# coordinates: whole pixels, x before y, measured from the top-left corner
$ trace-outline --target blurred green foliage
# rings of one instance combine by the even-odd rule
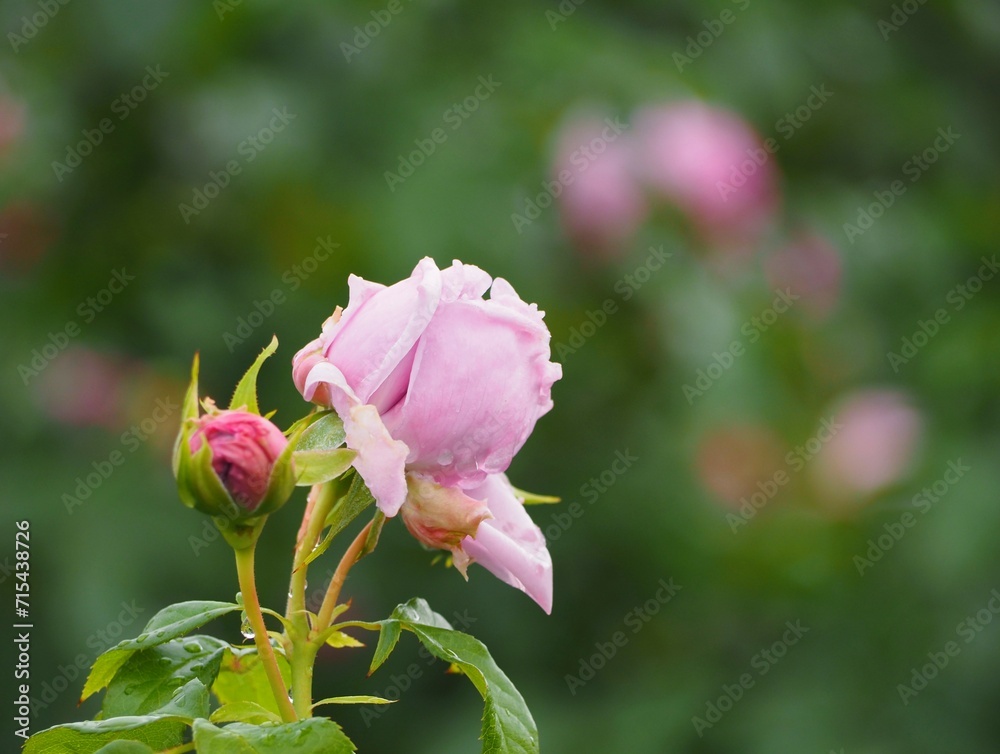
[[[387,283],[407,275],[420,256],[478,264],[544,308],[556,344],[612,297],[621,309],[564,361],[555,403],[509,471],[519,487],[562,495],[564,503],[531,510],[549,536],[557,577],[553,616],[476,567],[468,584],[421,549],[397,522],[387,527],[378,554],[355,569],[345,591],[358,618],[377,619],[416,594],[484,641],[529,702],[547,752],[845,752],[849,753],[996,752],[1000,746],[1000,627],[987,624],[907,706],[897,692],[1000,587],[998,425],[1000,279],[989,283],[897,374],[885,358],[997,249],[999,223],[1000,7],[968,0],[918,5],[896,30],[884,30],[899,3],[585,2],[553,24],[557,3],[408,2],[348,61],[344,49],[386,4],[72,0],[22,44],[7,37],[0,68],[5,123],[23,124],[0,157],[2,334],[0,408],[4,555],[13,553],[14,520],[32,521],[33,688],[70,683],[34,720],[35,729],[95,713],[96,701],[74,706],[83,678],[63,669],[141,628],[116,624],[124,602],[151,614],[180,599],[231,599],[236,589],[231,554],[219,540],[200,549],[206,520],[179,505],[168,462],[175,420],[149,424],[158,400],[178,402],[193,351],[201,352],[203,391],[221,400],[274,332],[282,345],[261,376],[261,401],[284,427],[304,411],[286,365],[346,294],[348,273]],[[756,256],[738,276],[719,276],[674,217],[649,222],[625,257],[602,262],[573,250],[552,207],[520,234],[509,219],[548,177],[554,135],[569,113],[593,104],[623,116],[645,103],[697,95],[740,112],[766,138],[816,85],[834,94],[777,152],[784,198],[780,227],[759,254],[802,227],[823,234],[841,249],[844,274],[837,309],[823,322],[792,311],[696,402],[681,390],[772,298]],[[804,476],[733,534],[721,502],[700,479],[697,456],[707,434],[734,425],[764,426],[790,448],[807,440],[842,393],[871,385],[909,390],[927,425],[920,454],[908,477],[864,502],[831,508]],[[335,716],[363,751],[453,752],[476,752],[480,701],[472,689],[424,662],[406,640],[385,668],[365,679],[370,649],[328,651],[318,665],[316,695],[383,694],[413,661],[422,669],[401,702],[371,717],[347,707]],[[34,376],[20,370],[70,323],[80,325],[71,345],[107,354],[121,379],[106,422],[69,422],[52,397],[81,392],[87,405],[108,398],[108,388],[78,385],[65,350]],[[853,562],[958,457],[972,470],[863,576]],[[948,126],[961,138],[852,244],[842,228]],[[476,88],[479,75],[501,83],[405,182],[390,189],[384,176]],[[298,505],[275,515],[259,552],[262,600],[280,607]],[[674,256],[626,302],[615,291],[616,282],[642,264],[652,243]],[[756,681],[703,737],[691,722],[746,673]],[[733,21],[681,72],[672,58],[726,9],[742,6]],[[629,639],[585,686],[571,690],[567,680],[618,630]],[[787,620],[810,629],[764,676],[753,660],[782,636]],[[117,450],[125,461],[78,506],[65,504],[79,482]],[[671,577],[683,589],[635,632],[625,621]],[[52,166],[107,117],[113,127],[70,173]],[[242,168],[196,215],[181,212],[232,159]],[[44,3],[10,1],[0,11],[3,30],[17,35]],[[88,304],[123,267],[134,279],[100,311]],[[120,99],[159,66],[165,75],[133,109]],[[638,459],[590,502],[618,450]],[[272,123],[274,107],[293,115],[262,149],[247,141]],[[319,238],[339,245],[327,261],[311,263]],[[554,519],[576,501],[584,514],[564,528]],[[262,324],[241,336],[238,323],[264,311]],[[235,619],[217,626],[231,640],[239,629]],[[3,571],[5,612],[14,580]],[[322,587],[323,559],[310,587]]]

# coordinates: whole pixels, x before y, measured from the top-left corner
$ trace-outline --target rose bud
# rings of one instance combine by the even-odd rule
[[[205,513],[237,522],[269,514],[284,504],[294,488],[289,441],[275,425],[260,415],[244,410],[211,411],[200,418],[189,419],[182,427],[180,441],[188,451],[178,453],[176,469],[179,492],[184,503]]]
[[[190,438],[191,453],[196,454],[206,441],[210,449],[212,468],[231,498],[244,510],[251,514],[258,508],[267,495],[272,471],[277,460],[288,444],[288,440],[275,425],[263,417],[244,411],[223,411],[213,415],[206,415],[200,419],[198,428]]]

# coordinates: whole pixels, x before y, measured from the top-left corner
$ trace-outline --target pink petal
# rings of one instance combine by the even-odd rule
[[[466,492],[470,497],[485,499],[493,518],[482,522],[475,537],[466,537],[462,542],[462,548],[468,556],[506,583],[526,593],[547,613],[551,613],[553,597],[553,574],[551,557],[541,530],[531,519],[520,500],[516,497],[505,475],[495,474],[488,477],[484,484]]]
[[[333,406],[344,423],[347,447],[358,452],[353,465],[364,480],[375,498],[380,509],[388,518],[396,515],[406,498],[405,461],[409,451],[405,443],[392,438],[374,406],[362,403],[350,387],[342,373],[330,363],[324,362],[313,367],[306,380],[304,395],[308,401],[319,387],[324,386],[329,392]]]

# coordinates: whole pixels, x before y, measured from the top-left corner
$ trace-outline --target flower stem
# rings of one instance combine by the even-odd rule
[[[327,516],[336,498],[336,489],[333,483],[313,485],[308,498],[307,505],[298,534],[289,589],[286,618],[292,628],[286,630],[285,641],[286,653],[290,661],[293,705],[300,718],[307,718],[311,715],[313,667],[318,649],[311,641],[305,593],[308,565],[305,561],[316,545],[324,527]]]
[[[325,631],[331,624],[333,611],[337,604],[340,592],[350,569],[358,559],[360,552],[364,546],[374,521],[370,521],[360,532],[345,552],[332,578],[322,604],[314,629],[318,633]]]
[[[254,640],[277,705],[285,722],[295,722],[298,716],[288,695],[267,631],[261,610],[256,588],[254,568],[255,545],[247,548],[235,550],[237,569],[240,587],[243,598],[243,606],[254,633]]]

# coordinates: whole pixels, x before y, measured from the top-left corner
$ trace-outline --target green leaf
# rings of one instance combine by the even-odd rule
[[[213,712],[209,719],[212,723],[227,722],[245,722],[251,724],[282,723],[281,717],[256,703],[248,701],[239,701],[223,705]]]
[[[382,628],[370,672],[382,664],[397,642],[401,628],[413,632],[432,655],[455,666],[471,680],[485,701],[481,738],[483,754],[537,754],[539,750],[538,734],[534,721],[522,697],[507,677],[499,668],[483,644],[467,634],[453,630],[444,618],[432,611],[423,599],[415,599],[397,607],[389,619],[377,622]]]
[[[280,712],[274,699],[263,664],[254,647],[239,648],[230,646],[223,656],[221,669],[212,689],[221,704],[225,705],[241,702],[251,702],[260,706],[269,712],[280,716]],[[277,662],[286,686],[290,686],[290,667],[283,654],[276,653]]]
[[[286,754],[293,751],[297,754],[353,754],[356,750],[353,744],[336,723],[325,718],[312,718],[292,723],[272,726],[256,726],[235,722],[221,729],[204,720],[197,721],[194,726],[194,740],[199,754]]]
[[[260,413],[257,397],[256,382],[261,367],[264,361],[276,352],[278,345],[277,338],[273,336],[271,342],[263,350],[245,374],[236,387],[229,407],[231,410],[243,407],[248,411],[259,415]]]
[[[309,486],[330,481],[340,476],[350,468],[356,455],[355,451],[345,448],[341,448],[334,450],[297,450],[291,455],[296,475],[296,486]]]
[[[358,695],[354,696],[343,696],[326,698],[316,702],[312,705],[312,709],[323,705],[334,704],[390,704],[395,703],[395,700],[389,700],[384,698],[373,696]]]
[[[325,643],[330,646],[336,648],[355,648],[364,647],[364,644],[354,637],[339,631],[335,630],[325,638]]]
[[[135,653],[123,664],[109,684],[102,706],[102,717],[106,719],[123,716],[148,714],[166,704],[178,688],[197,677],[207,688],[213,684],[220,670],[223,654],[229,644],[210,636],[195,636],[184,639],[175,640]]]
[[[373,518],[372,525],[364,544],[358,554],[358,560],[371,553],[376,547],[380,537],[381,532],[386,521],[386,517],[381,511],[377,510]]]
[[[335,412],[330,411],[310,416],[316,416],[303,430],[296,447],[300,451],[328,451],[337,449],[345,442],[346,436],[342,420]]]
[[[156,752],[146,744],[137,741],[119,740],[110,743],[100,748],[95,754],[156,754]]]
[[[542,504],[553,504],[561,502],[561,497],[543,495],[529,492],[514,487],[513,491],[516,497],[520,498],[525,505]]]
[[[208,716],[209,706],[208,689],[197,679],[193,679],[184,686],[176,690],[171,700],[165,705],[151,714],[139,716],[129,716],[55,726],[32,736],[24,746],[21,754],[92,754],[112,742],[120,740],[136,741],[147,745],[157,752],[182,744],[185,730],[196,719]]]
[[[352,478],[347,494],[334,503],[324,525],[331,528],[330,537],[336,536],[367,508],[374,503],[374,499],[360,475],[355,474]]]
[[[108,685],[117,672],[135,652],[155,647],[177,638],[220,616],[241,609],[237,604],[212,601],[189,601],[172,605],[157,613],[149,622],[137,638],[123,641],[100,656],[94,664],[88,677],[81,695],[81,702]]]

